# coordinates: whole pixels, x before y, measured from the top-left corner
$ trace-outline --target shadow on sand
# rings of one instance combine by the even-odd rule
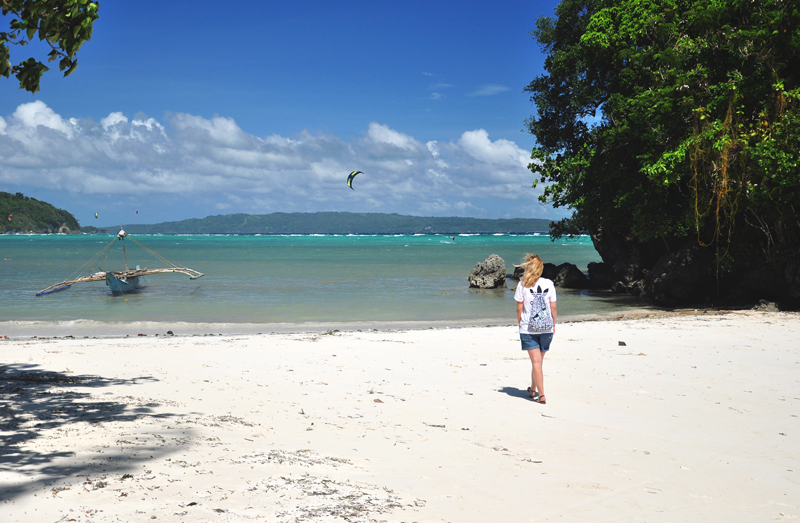
[[[519,389],[515,387],[504,387],[500,389],[499,388],[498,392],[504,393],[510,396],[519,398],[527,400],[530,400],[528,391],[526,390]]]
[[[59,449],[57,440],[47,451],[42,445],[35,449],[30,444],[43,436],[44,431],[60,430],[59,435],[69,433],[71,425],[78,423],[100,424],[108,422],[132,422],[144,417],[169,418],[174,414],[156,414],[153,410],[158,404],[132,404],[117,400],[102,401],[92,396],[92,392],[105,387],[157,381],[154,377],[139,377],[131,379],[118,379],[47,371],[28,364],[9,364],[0,366],[0,475],[11,472],[16,478],[21,474],[30,478],[10,483],[4,480],[0,485],[0,501],[8,500],[24,492],[76,475],[107,474],[129,470],[154,456],[168,452],[163,448],[142,448],[134,455],[114,451],[76,459],[76,454],[70,450]]]

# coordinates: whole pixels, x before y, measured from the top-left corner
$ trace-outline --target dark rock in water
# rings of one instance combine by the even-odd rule
[[[598,263],[596,262],[592,262],[587,265],[590,286],[594,288],[603,289],[610,288],[614,281],[613,276],[613,272],[610,266],[602,262]]]
[[[644,280],[643,293],[658,302],[667,305],[700,301],[707,298],[712,291],[715,280],[711,271],[713,265],[709,257],[709,252],[701,247],[695,242],[687,242],[678,250],[669,254],[662,256],[649,272]]]
[[[558,275],[560,266],[557,266],[551,263],[543,263],[543,271],[541,276],[550,280],[555,281]]]
[[[642,274],[641,272],[642,264],[640,253],[636,246],[620,240],[615,237],[608,235],[599,231],[591,236],[596,250],[609,268],[612,275],[612,279],[626,286],[636,280],[641,278]]]
[[[553,281],[556,286],[559,287],[573,289],[586,289],[589,285],[589,281],[583,272],[578,269],[574,264],[565,263],[558,266],[558,273]]]
[[[501,287],[505,287],[506,278],[505,263],[503,259],[496,254],[492,254],[484,261],[475,265],[468,278],[470,286],[483,289],[488,289]]]
[[[762,298],[757,305],[751,309],[755,311],[770,312],[779,312],[780,310],[777,304],[773,302],[770,302]]]
[[[641,243],[629,241],[604,232],[598,229],[590,234],[595,248],[610,272],[609,283],[620,281],[627,285],[644,278],[646,270],[654,266],[662,255],[680,247],[679,241],[672,239],[668,240],[662,239]]]
[[[543,268],[542,277],[552,280],[555,286],[564,288],[577,289],[584,289],[589,287],[589,282],[587,278],[574,264],[566,263],[557,266],[551,263],[544,263]],[[521,279],[525,270],[521,267],[515,267],[515,271],[512,277],[517,280]]]
[[[644,296],[664,305],[688,304],[720,299],[734,303],[753,302],[761,298],[780,303],[783,310],[800,308],[800,262],[796,259],[757,264],[740,264],[735,268],[728,269],[716,263],[714,249],[701,246],[695,237],[661,237],[643,242],[638,242],[596,226],[590,233],[596,250],[603,260],[603,264],[588,264],[589,284],[594,288],[609,288],[613,292]]]
[[[644,280],[636,280],[627,286],[628,292],[632,295],[638,297],[644,295]]]
[[[626,284],[624,282],[620,281],[615,281],[610,287],[611,292],[620,294],[627,293],[628,293],[628,288]]]

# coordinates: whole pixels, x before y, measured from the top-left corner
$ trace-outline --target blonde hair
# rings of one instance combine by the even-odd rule
[[[526,287],[531,287],[536,284],[543,271],[543,263],[540,257],[535,254],[526,254],[523,262],[519,265],[524,268],[524,273],[520,281],[521,284]]]

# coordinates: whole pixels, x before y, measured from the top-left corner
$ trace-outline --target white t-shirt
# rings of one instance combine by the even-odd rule
[[[520,333],[533,334],[553,333],[554,327],[550,304],[557,301],[555,287],[551,280],[540,277],[533,287],[526,287],[519,283],[515,291],[515,301],[523,303],[520,325]]]

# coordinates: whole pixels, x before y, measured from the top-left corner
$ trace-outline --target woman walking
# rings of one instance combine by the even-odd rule
[[[524,267],[524,273],[515,291],[515,299],[517,303],[517,317],[519,326],[522,349],[528,352],[532,364],[531,385],[528,389],[530,399],[542,404],[546,403],[542,365],[544,356],[549,349],[554,335],[557,312],[555,287],[551,280],[541,277],[543,269],[543,263],[540,257],[534,254],[526,254],[525,261],[520,265]]]

